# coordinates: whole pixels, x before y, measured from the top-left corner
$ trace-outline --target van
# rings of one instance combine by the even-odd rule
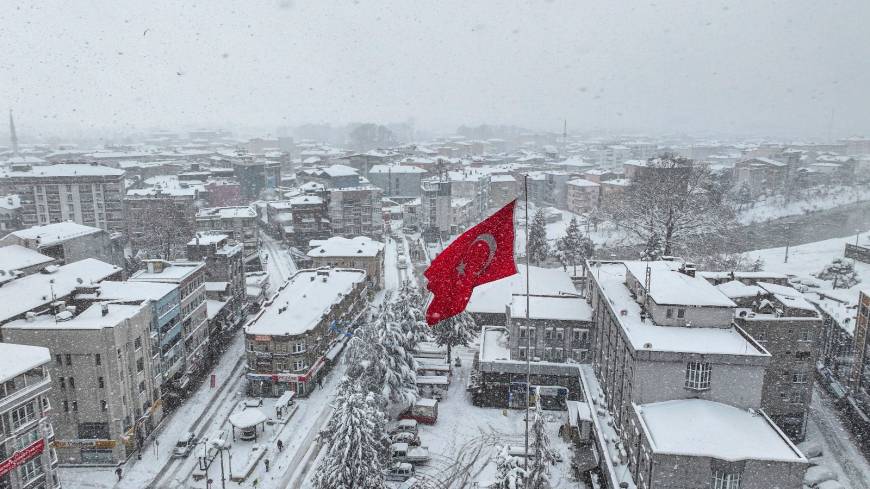
[[[180,436],[173,449],[172,454],[172,458],[183,458],[188,456],[196,443],[195,436],[192,432],[185,432]]]
[[[414,476],[415,469],[413,465],[409,463],[398,463],[394,464],[384,471],[384,479],[388,481],[396,481],[403,482]]]

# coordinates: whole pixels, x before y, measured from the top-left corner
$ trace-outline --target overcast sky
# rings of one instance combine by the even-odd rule
[[[656,0],[649,2],[562,0],[505,1],[463,0],[411,1],[248,0],[244,1],[42,1],[3,6],[0,24],[0,105],[14,109],[20,129],[42,134],[63,128],[128,128],[239,125],[273,127],[311,122],[402,121],[413,118],[419,127],[446,129],[462,124],[501,123],[560,132],[563,117],[574,132],[598,128],[659,133],[788,135],[826,139],[831,126],[834,137],[870,133],[870,2],[864,0],[833,2],[813,0],[684,1]]]

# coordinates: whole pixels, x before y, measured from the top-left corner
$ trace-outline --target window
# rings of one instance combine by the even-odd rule
[[[71,354],[65,354],[65,364],[68,366],[72,365],[72,359]]]
[[[521,327],[519,328],[520,338],[526,338],[527,336],[527,328],[525,327]]]
[[[146,386],[145,381],[140,381],[139,386],[139,392],[141,393],[145,391],[146,390]]]
[[[66,382],[64,377],[58,377],[59,386],[61,389],[65,389],[66,387]]]
[[[525,359],[526,357],[526,348],[524,347],[520,347],[519,350],[519,356],[521,359]]]
[[[585,343],[588,339],[588,330],[586,329],[575,328],[573,331],[573,337],[574,341]]]
[[[684,318],[686,310],[683,308],[678,308],[677,311],[677,317],[680,318]]]
[[[673,318],[673,309],[671,308],[667,308],[666,311],[666,318],[671,319],[669,318]]]
[[[582,363],[588,361],[588,350],[576,349],[572,351],[572,356],[574,361]]]
[[[304,361],[294,361],[293,364],[294,371],[300,371],[306,369]]]
[[[107,401],[103,400],[101,400],[100,403],[102,412],[107,412],[108,410],[108,408]]]
[[[740,489],[741,474],[737,473],[730,473],[718,470],[713,472],[712,489]]]
[[[41,462],[41,457],[36,457],[21,465],[20,470],[21,475],[23,480],[26,482],[30,481],[43,474],[43,468]]]
[[[685,387],[689,389],[698,390],[705,390],[710,388],[711,372],[711,365],[706,362],[688,362],[686,372],[686,376]]]
[[[136,364],[137,368],[137,372],[142,372],[144,369],[144,359],[142,358],[138,358]]]
[[[96,353],[95,356],[95,365],[100,366],[101,364],[101,355],[98,353]]]
[[[804,342],[811,342],[812,340],[812,331],[810,330],[801,330],[800,333],[799,341]]]
[[[63,406],[63,411],[66,413],[70,412],[69,411],[69,405],[67,400],[63,400],[62,404]]]
[[[71,376],[67,378],[68,384],[71,389],[75,389],[75,381],[74,377]]]
[[[98,377],[98,387],[102,389],[102,388],[106,388],[105,387],[104,377]]]
[[[546,328],[545,331],[545,339],[549,340],[552,339],[553,339],[553,332],[554,334],[553,328]]]
[[[55,360],[57,365],[60,366],[62,365],[62,355],[60,354],[55,354]]]
[[[563,340],[564,338],[564,329],[562,328],[557,328],[556,331],[556,339],[559,340]]]
[[[72,403],[72,411],[74,412],[78,412],[78,405],[76,400],[73,400]]]
[[[792,372],[792,383],[799,384],[803,384],[807,383],[807,373],[804,371],[796,371]]]
[[[139,337],[135,338],[134,343],[134,349],[137,350],[141,349],[142,345],[142,340],[140,335]]]
[[[305,344],[300,342],[301,343],[295,343],[293,348],[293,352],[296,353],[301,353],[305,351]]]
[[[13,428],[16,429],[36,419],[35,409],[32,402],[13,410],[11,415]]]
[[[798,404],[802,404],[804,401],[804,395],[802,391],[798,390],[790,393],[789,400],[792,403]]]
[[[554,351],[554,356],[553,360],[559,362],[565,361],[564,360],[564,356],[563,349],[561,348],[555,348]]]

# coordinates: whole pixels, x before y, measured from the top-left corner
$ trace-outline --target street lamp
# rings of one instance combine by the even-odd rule
[[[786,245],[785,250],[784,263],[788,263],[788,258],[790,245],[791,231],[791,227],[794,222],[785,222],[786,230]]]

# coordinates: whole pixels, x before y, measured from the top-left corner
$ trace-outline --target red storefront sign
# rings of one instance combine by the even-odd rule
[[[40,439],[23,449],[16,452],[10,457],[0,463],[0,477],[5,475],[28,460],[40,454],[44,451],[45,443],[44,439]]]

